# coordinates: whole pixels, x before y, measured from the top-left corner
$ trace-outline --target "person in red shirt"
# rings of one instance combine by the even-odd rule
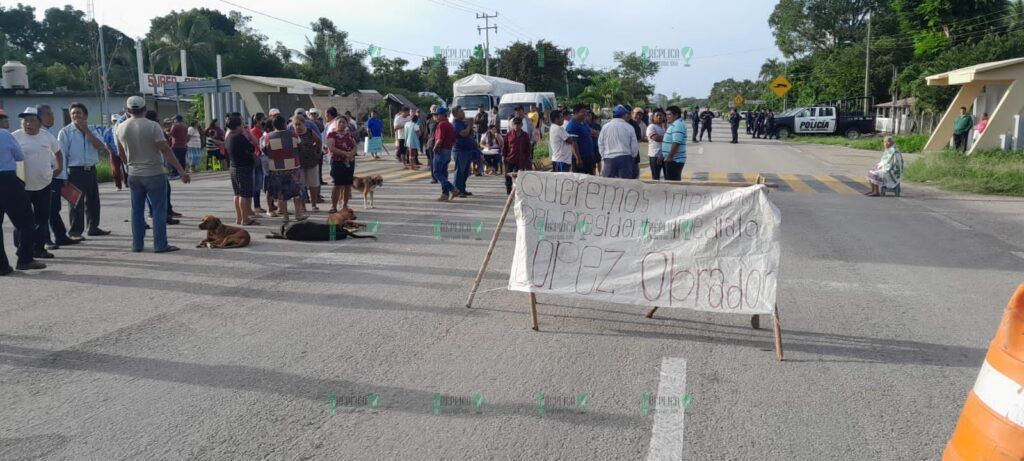
[[[512,189],[512,178],[509,173],[532,169],[532,141],[530,136],[523,129],[523,118],[517,117],[512,120],[512,129],[507,133],[505,141],[501,148],[504,161],[506,165],[505,179],[507,194],[510,194]]]
[[[187,165],[186,160],[188,149],[188,129],[184,123],[184,117],[180,115],[176,115],[173,120],[173,124],[170,128],[169,132],[171,144],[171,148],[180,165]]]
[[[448,201],[455,198],[458,192],[448,178],[448,168],[451,161],[452,149],[456,140],[456,135],[454,127],[447,119],[448,109],[445,107],[440,107],[434,115],[436,121],[434,151],[432,160],[433,176],[441,185],[442,189],[442,194],[436,201]]]
[[[337,204],[340,197],[342,201],[342,209],[348,208],[348,203],[351,197],[351,191],[354,180],[356,145],[356,141],[351,130],[348,117],[341,114],[337,119],[336,128],[327,134],[327,147],[331,157],[330,174],[333,181],[333,187],[331,197],[332,206],[329,213],[337,213]]]

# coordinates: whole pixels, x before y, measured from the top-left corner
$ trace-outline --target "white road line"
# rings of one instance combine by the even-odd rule
[[[1022,259],[1024,259],[1024,252],[1018,251],[1012,251],[1011,253],[1018,257]]]
[[[657,396],[653,399],[655,404],[650,406],[655,407],[654,421],[647,459],[661,461],[682,459],[684,428],[685,406],[682,402],[686,392],[686,360],[678,357],[664,357],[661,366]]]
[[[942,221],[955,228],[961,230],[970,230],[970,227],[955,220],[941,213],[932,212],[930,214]]]
[[[698,154],[704,154],[704,147],[699,147],[698,152]]]

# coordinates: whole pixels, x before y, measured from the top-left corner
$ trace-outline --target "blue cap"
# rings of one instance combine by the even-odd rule
[[[436,109],[436,114],[440,115],[444,115],[448,113],[448,108],[446,107],[440,107]]]
[[[613,116],[617,118],[625,115],[629,113],[629,110],[622,105],[616,105],[612,112]]]

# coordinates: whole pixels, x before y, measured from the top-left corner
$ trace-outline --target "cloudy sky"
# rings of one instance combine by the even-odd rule
[[[152,18],[176,10],[203,7],[224,11],[239,10],[253,17],[253,25],[273,41],[280,41],[292,48],[301,49],[311,31],[287,22],[305,25],[322,16],[330,18],[340,29],[348,31],[356,47],[380,46],[384,56],[400,56],[415,63],[433,55],[437,46],[447,55],[464,55],[484,38],[475,29],[484,22],[475,18],[475,12],[497,13],[498,34],[490,36],[492,49],[517,41],[549,40],[561,47],[577,49],[579,65],[606,68],[614,65],[612,55],[617,51],[640,51],[647,46],[654,61],[665,61],[655,79],[656,91],[667,95],[706,96],[715,81],[727,78],[755,78],[765,58],[780,56],[766,21],[775,3],[769,0],[733,0],[729,1],[683,0],[611,1],[597,0],[520,0],[515,2],[480,0],[402,0],[380,1],[355,0],[290,2],[277,0],[176,0],[172,2],[152,2],[133,0],[95,0],[97,19],[132,36],[145,35]],[[85,11],[86,0],[28,0],[41,17],[43,9],[68,4]],[[0,5],[11,6],[17,1],[0,0]],[[247,11],[237,5],[260,12]]]

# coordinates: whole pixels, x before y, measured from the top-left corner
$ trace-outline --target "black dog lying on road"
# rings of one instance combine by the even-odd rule
[[[296,241],[330,241],[330,226],[326,224],[322,224],[308,221],[303,221],[290,224],[282,224],[281,233],[272,233],[266,236],[266,238],[273,239],[284,239]],[[376,239],[376,236],[363,236],[357,235],[341,226],[335,226],[335,240],[342,240],[350,237],[355,239],[371,238]]]

